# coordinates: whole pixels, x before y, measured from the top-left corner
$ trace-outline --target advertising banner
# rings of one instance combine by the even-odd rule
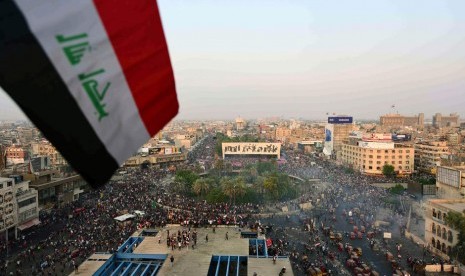
[[[260,142],[256,143],[252,142],[251,143],[245,142],[241,142],[237,143],[222,143],[223,159],[225,155],[276,155],[279,159],[280,157],[281,143],[266,143]]]
[[[340,116],[336,117],[328,117],[328,123],[331,124],[352,124],[353,122],[353,117],[345,116]]]

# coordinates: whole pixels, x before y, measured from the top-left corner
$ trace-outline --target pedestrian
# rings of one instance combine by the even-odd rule
[[[172,268],[173,266],[174,261],[174,257],[172,254],[170,258],[171,266]]]
[[[228,240],[228,232],[226,232],[225,237],[226,240]]]
[[[206,239],[206,243],[208,243],[209,238],[208,240],[208,234],[206,234],[205,241]]]

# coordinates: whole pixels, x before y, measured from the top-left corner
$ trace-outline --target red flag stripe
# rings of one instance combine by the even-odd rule
[[[154,135],[177,114],[179,108],[177,99],[173,72],[170,61],[169,54],[156,1],[152,0],[118,1],[94,0],[94,2],[123,71],[140,115],[150,135]]]

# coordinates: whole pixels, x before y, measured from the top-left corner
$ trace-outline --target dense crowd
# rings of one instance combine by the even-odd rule
[[[22,234],[18,240],[0,241],[1,255],[0,274],[31,275],[63,275],[77,269],[79,265],[94,252],[114,252],[132,233],[141,228],[161,227],[167,224],[180,224],[186,226],[186,230],[166,235],[166,242],[172,249],[193,246],[198,242],[195,227],[223,224],[244,227],[256,224],[258,215],[264,212],[265,206],[254,204],[244,204],[232,205],[228,203],[211,204],[181,195],[167,193],[166,180],[172,177],[167,169],[138,168],[127,171],[122,180],[112,181],[100,189],[90,191],[75,202],[40,213],[41,225],[35,227],[31,235]],[[301,211],[298,217],[288,215],[284,217],[272,214],[261,221],[276,226],[266,233],[271,242],[268,251],[270,255],[289,255],[297,275],[303,275],[313,268],[331,270],[332,274],[344,270],[340,264],[348,263],[347,247],[351,244],[349,231],[342,231],[342,240],[336,243],[329,235],[329,231],[334,231],[334,221],[343,219],[349,221],[349,212],[353,213],[350,223],[368,231],[383,231],[373,224],[380,209],[387,206],[383,198],[388,196],[386,190],[367,185],[381,180],[346,172],[332,163],[320,161],[316,163],[306,155],[290,153],[278,164],[281,171],[303,178],[318,178],[330,184],[323,190],[311,189],[294,200],[277,204],[274,213],[279,213],[282,206],[289,206],[291,211],[299,209],[299,204],[309,202],[319,208],[309,212]],[[212,166],[215,144],[215,140],[208,135],[189,154],[187,162],[179,167],[188,168],[194,166],[198,160],[204,160]],[[384,219],[392,226],[401,229],[405,224],[404,211],[395,209]],[[141,214],[134,221],[118,222],[113,218],[126,213],[133,213],[137,210]],[[259,159],[248,158],[240,160],[242,167]],[[379,238],[375,241],[387,251],[390,245],[383,244]],[[342,251],[339,242],[345,243]]]

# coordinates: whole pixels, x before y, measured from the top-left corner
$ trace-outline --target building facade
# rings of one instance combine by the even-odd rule
[[[28,161],[29,159],[29,152],[22,147],[20,146],[11,146],[6,148],[6,163],[9,164],[22,164]]]
[[[384,127],[386,126],[389,127],[402,127],[406,126],[415,127],[420,127],[420,128],[424,126],[424,113],[420,113],[419,115],[415,116],[405,116],[398,114],[388,114],[381,116],[380,117],[380,125]]]
[[[0,233],[2,233],[9,229],[16,227],[18,221],[17,216],[17,204],[15,198],[14,183],[14,179],[10,178],[5,178],[1,177],[0,180]]]
[[[444,116],[440,113],[436,113],[433,117],[433,126],[437,128],[445,127],[450,126],[457,126],[457,128],[460,124],[460,119],[458,114],[456,113],[452,113],[448,116]]]
[[[415,152],[415,169],[418,171],[427,173],[432,174],[436,174],[437,166],[441,166],[441,159],[446,158],[450,155],[449,147],[447,146],[447,142],[443,141],[427,141],[423,142],[418,142],[414,144]]]
[[[64,165],[67,163],[66,161],[56,149],[53,145],[47,142],[48,143],[33,143],[31,144],[32,154],[35,156],[48,156],[50,160],[50,164],[55,166],[58,165]]]
[[[450,254],[453,248],[458,242],[458,236],[459,232],[446,224],[445,219],[448,213],[452,211],[462,213],[465,211],[465,199],[458,200],[444,199],[432,199],[427,202],[424,218],[425,218],[425,241],[432,252],[446,259],[450,259]]]
[[[343,164],[352,168],[366,175],[383,175],[383,166],[386,164],[392,165],[397,175],[402,177],[412,174],[414,166],[414,148],[408,145],[391,142],[370,142],[358,141],[352,144],[347,143],[342,145],[341,156],[341,160]]]

